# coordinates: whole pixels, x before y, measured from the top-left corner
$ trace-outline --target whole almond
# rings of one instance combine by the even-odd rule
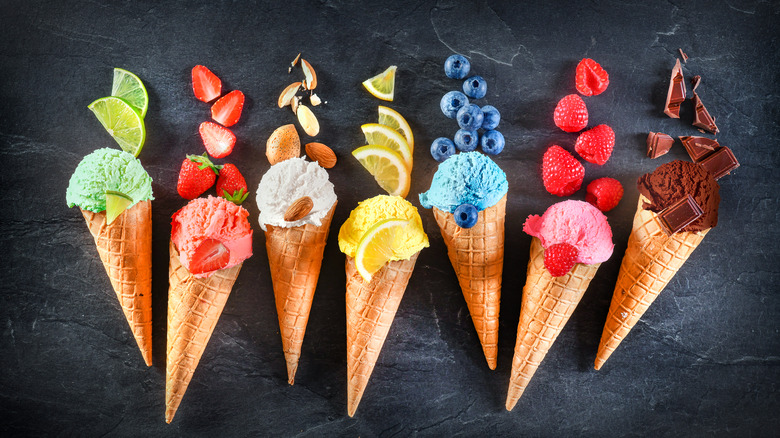
[[[283,219],[288,222],[294,222],[302,219],[310,212],[314,205],[312,200],[309,196],[305,196],[298,199],[291,204],[286,211]]]
[[[300,156],[300,139],[294,125],[289,124],[277,128],[271,135],[267,141],[266,150],[266,155],[269,161],[272,165],[287,159]]]
[[[306,154],[314,161],[324,168],[329,169],[335,166],[337,158],[333,150],[324,144],[315,142],[313,142],[305,145]]]

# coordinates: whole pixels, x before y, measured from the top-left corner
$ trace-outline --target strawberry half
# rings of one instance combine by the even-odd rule
[[[216,123],[205,121],[199,126],[199,132],[205,147],[209,155],[214,158],[223,158],[229,155],[232,151],[236,142],[236,136],[228,129]]]
[[[179,174],[177,185],[177,191],[184,199],[191,200],[197,197],[213,186],[221,166],[215,166],[204,153],[203,155],[189,155],[183,160]]]
[[[211,108],[212,118],[219,123],[227,127],[234,125],[240,118],[245,98],[243,93],[238,90],[234,90],[224,96],[215,102]]]
[[[586,58],[581,60],[576,69],[576,76],[575,81],[578,92],[585,96],[591,96],[600,94],[605,91],[609,84],[609,75],[597,62],[590,58]]]
[[[230,257],[230,251],[221,241],[207,237],[196,249],[190,262],[189,269],[192,274],[200,275],[212,272],[224,268],[229,263]]]
[[[221,168],[216,188],[217,195],[222,197],[239,205],[248,197],[248,188],[245,179],[235,165],[228,163]]]
[[[222,87],[221,80],[205,66],[197,65],[192,70],[192,81],[193,91],[196,98],[206,103],[210,102],[220,96]]]

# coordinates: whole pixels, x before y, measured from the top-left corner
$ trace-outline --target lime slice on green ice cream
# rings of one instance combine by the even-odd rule
[[[149,98],[143,82],[134,74],[126,70],[119,68],[114,68],[114,74],[111,95],[117,97],[124,99],[128,103],[140,112],[141,118],[145,117],[148,107]]]
[[[145,139],[145,127],[141,114],[122,98],[111,96],[98,99],[91,103],[88,107],[95,115],[104,127],[120,146],[123,150],[137,157],[143,147]]]
[[[106,219],[108,224],[110,224],[128,208],[133,202],[132,198],[125,194],[117,191],[107,190],[106,193]]]

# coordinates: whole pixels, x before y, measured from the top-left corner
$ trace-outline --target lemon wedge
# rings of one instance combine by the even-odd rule
[[[403,135],[411,151],[414,152],[414,138],[410,126],[403,116],[396,111],[386,106],[378,106],[378,123],[382,125],[389,126]]]
[[[386,263],[392,259],[394,254],[393,249],[398,246],[397,243],[398,238],[403,235],[404,230],[411,225],[409,221],[396,218],[381,220],[373,226],[364,234],[359,243],[355,255],[355,264],[358,271],[365,281],[369,282],[374,274],[380,270]]]
[[[389,67],[383,72],[373,77],[366,80],[362,83],[364,86],[373,96],[386,101],[392,101],[394,97],[395,74],[398,67],[393,65]]]
[[[409,170],[411,170],[413,162],[412,150],[409,146],[404,137],[397,131],[388,126],[375,123],[361,125],[367,144],[372,145],[381,145],[389,148],[401,155]]]
[[[395,151],[385,146],[377,145],[367,145],[354,150],[352,154],[374,177],[378,184],[391,195],[405,197],[407,196],[410,188],[411,178],[410,172],[403,158]]]

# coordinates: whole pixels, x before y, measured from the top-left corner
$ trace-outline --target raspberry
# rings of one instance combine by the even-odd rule
[[[591,182],[587,187],[586,201],[595,206],[600,210],[604,212],[608,211],[616,207],[622,198],[624,191],[620,182],[612,178],[606,177],[597,179]]]
[[[543,157],[542,173],[543,181],[546,190],[553,195],[562,196],[569,196],[578,190],[581,186],[584,176],[584,166],[568,152],[559,146],[553,144],[545,153]]]
[[[597,62],[589,58],[581,60],[576,69],[576,88],[582,95],[591,96],[600,94],[605,91],[609,84],[609,75]]]
[[[611,127],[605,124],[601,124],[587,131],[580,133],[576,141],[575,150],[580,156],[587,161],[596,164],[602,165],[606,163],[610,157],[614,147],[615,141],[615,134]]]
[[[558,277],[566,275],[574,267],[578,253],[577,248],[570,244],[566,243],[559,243],[546,248],[544,254],[544,263],[545,267],[549,272],[552,277]]]
[[[588,123],[588,114],[586,106],[582,98],[575,94],[570,94],[561,99],[558,103],[554,111],[554,121],[557,126],[564,131],[569,132],[577,132],[585,128]]]

